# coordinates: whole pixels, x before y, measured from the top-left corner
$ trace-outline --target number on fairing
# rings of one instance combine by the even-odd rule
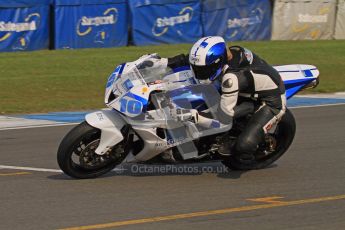
[[[124,113],[129,112],[127,113],[136,114],[140,114],[142,110],[142,103],[138,101],[134,100],[130,100],[123,98],[121,98],[120,101],[120,111]]]

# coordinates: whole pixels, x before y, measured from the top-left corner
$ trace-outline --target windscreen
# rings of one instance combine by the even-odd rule
[[[137,68],[140,74],[147,84],[154,83],[152,82],[159,81],[163,81],[164,77],[172,73],[173,73],[172,69],[166,66],[167,65],[160,62],[160,61],[154,58],[150,58],[148,59],[143,61],[137,64],[136,65],[136,69]]]

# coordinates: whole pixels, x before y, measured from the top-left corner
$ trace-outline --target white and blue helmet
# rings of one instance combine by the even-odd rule
[[[208,36],[210,37],[205,37],[198,40],[193,46],[190,52],[189,57],[189,61],[191,65],[197,79],[202,80],[210,79],[212,81],[216,79],[221,73],[223,68],[227,61],[227,47],[225,42],[223,38],[218,36]]]

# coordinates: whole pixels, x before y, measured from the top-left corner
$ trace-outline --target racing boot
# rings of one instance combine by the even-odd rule
[[[172,149],[169,149],[165,151],[160,154],[160,157],[163,162],[170,164],[176,163],[176,159],[174,158]]]
[[[222,136],[218,138],[217,137],[217,142],[219,146],[218,149],[218,153],[223,156],[230,156],[231,154],[231,149],[233,145],[230,138],[228,134],[226,134]]]

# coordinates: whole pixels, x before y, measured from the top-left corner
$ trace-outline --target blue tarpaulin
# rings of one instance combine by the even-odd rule
[[[135,45],[143,45],[167,43],[190,43],[195,41],[202,36],[201,13],[201,6],[200,1],[196,0],[129,0],[132,16],[132,29],[133,41]]]
[[[0,0],[0,8],[11,8],[24,7],[28,7],[44,5],[48,5],[54,0]]]
[[[16,1],[10,0],[0,0],[0,51],[10,51],[33,50],[44,49],[49,47],[49,27],[50,19],[49,8],[50,0],[20,0]]]
[[[271,38],[271,6],[269,0],[231,0],[233,1],[225,0],[202,0],[202,10],[203,8],[202,19],[203,27],[205,36],[217,35],[222,36],[228,41],[243,40],[266,40]]]
[[[104,47],[124,46],[127,45],[128,35],[128,16],[126,0],[55,0],[54,9],[54,46],[56,49]]]

